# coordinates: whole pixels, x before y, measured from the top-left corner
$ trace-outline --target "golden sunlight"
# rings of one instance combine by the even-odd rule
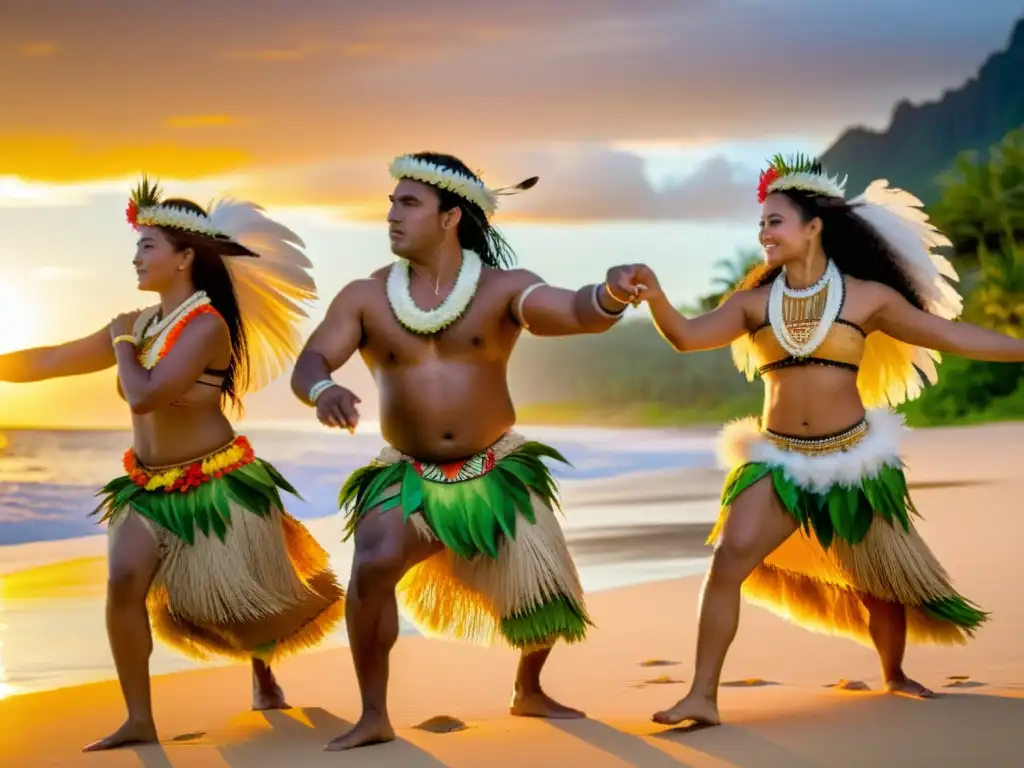
[[[26,294],[25,287],[17,282],[5,280],[0,276],[0,353],[10,352],[30,345],[35,336],[35,324],[38,320],[33,302]]]

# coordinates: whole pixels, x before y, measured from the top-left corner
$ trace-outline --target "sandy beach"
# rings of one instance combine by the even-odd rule
[[[726,725],[704,730],[667,729],[650,722],[650,714],[673,703],[685,692],[694,654],[698,576],[600,592],[589,598],[596,629],[584,645],[556,648],[544,680],[551,695],[588,713],[587,721],[557,722],[511,718],[506,710],[517,655],[505,648],[486,649],[415,637],[401,637],[392,657],[390,705],[398,741],[343,754],[322,752],[323,744],[346,729],[359,713],[359,698],[347,648],[309,653],[281,664],[279,676],[294,710],[269,713],[250,713],[248,669],[239,665],[161,675],[154,679],[154,698],[161,745],[83,756],[78,748],[120,725],[124,711],[116,681],[0,699],[0,763],[4,766],[144,766],[424,766],[690,766],[694,768],[838,766],[1010,766],[1024,764],[1024,645],[1024,601],[1019,592],[1019,552],[1024,530],[1020,509],[1020,458],[1024,424],[918,431],[907,442],[906,459],[917,506],[925,517],[919,529],[964,593],[994,615],[971,644],[956,648],[910,647],[906,671],[941,694],[932,701],[915,701],[883,695],[874,652],[848,641],[804,632],[753,606],[744,606],[739,634],[727,663],[720,703]],[[102,565],[94,558],[41,571],[11,572],[0,582],[5,590],[94,590],[102,585]],[[673,488],[671,482],[653,477],[645,493],[654,499],[707,494],[704,488]],[[629,545],[653,551],[666,546],[654,530],[644,539],[633,539]],[[630,490],[611,484],[601,498],[625,502]],[[586,515],[586,500],[580,498],[573,515]]]

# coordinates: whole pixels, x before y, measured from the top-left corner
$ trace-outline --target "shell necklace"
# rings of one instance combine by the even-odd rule
[[[783,349],[793,358],[804,358],[812,354],[822,343],[841,311],[844,297],[844,286],[842,276],[835,264],[830,259],[821,278],[814,285],[801,289],[792,289],[786,283],[785,266],[772,284],[768,306],[769,320],[776,338]]]
[[[476,293],[482,270],[482,261],[475,252],[463,249],[461,266],[450,294],[439,306],[431,310],[422,310],[412,298],[410,278],[411,264],[403,259],[395,262],[391,267],[387,277],[386,294],[394,316],[404,328],[421,335],[432,335],[455,323],[465,312]]]

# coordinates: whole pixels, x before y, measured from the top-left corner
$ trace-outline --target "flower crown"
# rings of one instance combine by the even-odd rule
[[[838,176],[829,177],[819,161],[800,154],[787,160],[777,153],[770,161],[767,169],[761,172],[758,188],[758,202],[763,204],[769,193],[787,189],[796,189],[830,197],[844,198],[847,176],[840,180]]]
[[[193,232],[213,238],[222,238],[227,237],[212,222],[209,217],[203,214],[175,206],[164,206],[160,204],[163,193],[158,183],[152,182],[144,175],[141,182],[132,190],[126,212],[126,218],[133,228],[137,230],[143,226],[166,227]]]
[[[476,205],[489,217],[493,215],[497,208],[498,196],[514,194],[531,188],[539,181],[538,177],[532,177],[514,186],[494,189],[489,188],[479,179],[410,155],[403,155],[392,161],[389,170],[392,177],[397,180],[412,179],[450,192]]]

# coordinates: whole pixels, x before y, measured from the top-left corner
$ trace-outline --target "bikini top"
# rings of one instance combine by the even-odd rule
[[[808,365],[821,365],[840,368],[858,372],[864,355],[866,335],[862,328],[854,323],[837,318],[822,342],[809,357],[801,358],[794,358],[780,345],[768,320],[749,335],[754,357],[760,374],[790,367]]]

